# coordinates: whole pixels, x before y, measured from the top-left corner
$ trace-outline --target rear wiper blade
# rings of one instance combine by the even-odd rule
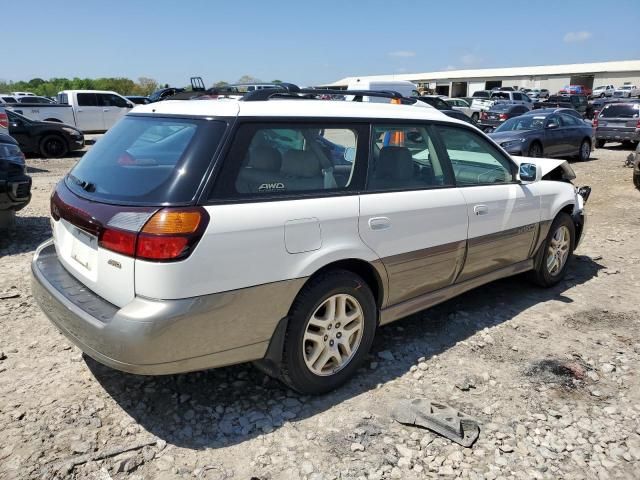
[[[96,187],[94,183],[82,180],[75,176],[71,174],[69,174],[69,176],[72,180],[75,183],[81,188],[85,191],[90,192],[94,192]]]

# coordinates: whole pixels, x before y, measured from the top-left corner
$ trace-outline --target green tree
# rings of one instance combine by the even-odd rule
[[[219,88],[224,87],[229,85],[229,83],[225,81],[217,81],[219,82],[215,82],[213,85],[214,88]]]
[[[257,78],[250,75],[244,75],[238,79],[237,83],[262,83],[260,82],[262,81]]]

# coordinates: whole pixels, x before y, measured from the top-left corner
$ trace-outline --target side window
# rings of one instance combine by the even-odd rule
[[[356,128],[321,125],[263,125],[248,124],[239,128],[222,173],[219,187],[225,194],[236,195],[263,195],[293,192],[328,191],[348,190],[353,188],[354,169],[359,160],[356,156],[358,145],[358,136]]]
[[[575,126],[579,125],[579,120],[576,118],[570,115],[565,114],[561,114],[560,116],[562,120],[562,124],[565,126]]]
[[[100,106],[113,107],[126,108],[127,104],[125,100],[117,95],[111,94],[97,94],[98,100]]]
[[[444,126],[438,126],[437,128],[453,168],[456,184],[463,186],[502,183],[508,183],[514,181],[514,167],[511,161],[489,142],[477,133],[468,129]]]
[[[77,96],[78,106],[98,106],[96,94],[92,93],[78,93]]]
[[[523,99],[521,94],[516,92],[517,93],[513,93],[513,96],[514,100],[521,100]]]
[[[368,177],[367,190],[376,191],[419,189],[449,185],[453,184],[446,174],[439,158],[431,136],[426,126],[396,125],[376,125],[373,129],[371,149],[371,155],[372,160]]]

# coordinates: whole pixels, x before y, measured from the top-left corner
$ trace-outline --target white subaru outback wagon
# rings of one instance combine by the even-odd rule
[[[576,189],[570,181],[575,177],[566,161],[513,158],[479,130],[432,109],[414,106],[305,99],[291,94],[269,99],[168,101],[137,107],[101,138],[56,187],[51,199],[53,238],[39,247],[32,262],[34,296],[45,313],[61,332],[93,359],[116,369],[139,374],[172,374],[253,361],[301,393],[322,393],[335,388],[351,377],[367,356],[377,328],[496,279],[527,271],[542,286],[552,286],[562,279],[584,229],[584,204],[590,188]]]

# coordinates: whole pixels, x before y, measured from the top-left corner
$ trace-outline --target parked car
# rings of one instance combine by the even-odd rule
[[[441,112],[448,116],[449,117],[457,119],[470,124],[476,126],[476,123],[474,119],[467,116],[466,114],[459,110],[442,110]]]
[[[16,97],[15,97],[10,94],[0,93],[0,104],[13,103],[17,103],[17,101]]]
[[[31,178],[26,174],[26,170],[24,156],[19,147],[17,141],[10,136],[0,133],[0,230],[4,230],[12,226],[14,222],[16,212],[22,209],[29,204],[31,197]]]
[[[595,98],[597,97],[601,98],[610,97],[612,96],[616,88],[612,85],[600,85],[602,86],[595,87],[592,92],[591,96]]]
[[[459,98],[448,98],[443,100],[448,104],[451,109],[460,111],[469,117],[477,121],[479,117],[479,112],[472,109],[470,105],[466,100]]]
[[[592,111],[592,108],[588,101],[587,95],[556,95],[554,96],[550,96],[547,100],[535,103],[533,106],[534,109],[561,108],[572,108],[588,119]]]
[[[51,104],[55,102],[50,99],[46,97],[31,95],[26,95],[24,96],[17,97],[17,103],[26,104]]]
[[[635,154],[635,158],[633,164],[633,182],[636,188],[640,190],[640,142],[636,147]]]
[[[478,123],[479,128],[487,132],[492,130],[510,118],[511,118],[521,115],[530,111],[529,108],[524,105],[507,103],[498,103],[491,107],[489,110],[481,112]]]
[[[5,107],[32,120],[63,123],[77,128],[84,132],[103,132],[109,129],[127,112],[134,107],[133,103],[115,92],[91,90],[69,90],[58,93],[57,104],[45,104],[31,105],[27,104],[7,105]]]
[[[133,103],[137,105],[140,104],[146,104],[150,103],[150,101],[149,97],[145,96],[126,96],[125,98]]]
[[[592,127],[582,120],[573,115],[555,111],[550,113],[542,112],[536,110],[506,121],[488,135],[510,154],[534,157],[576,157],[582,161],[586,161],[590,156],[592,145]]]
[[[533,103],[527,95],[519,92],[505,91],[498,91],[491,94],[490,98],[475,98],[472,104],[472,108],[482,111],[487,111],[494,105],[497,103],[504,103],[521,104],[526,106],[531,110]]]
[[[161,101],[173,96],[180,92],[184,92],[186,90],[183,88],[168,87],[166,88],[158,89],[152,93],[149,97],[150,103]]]
[[[524,93],[531,99],[533,103],[537,102],[540,98],[540,89],[527,89],[530,90],[526,92],[522,92]]]
[[[440,111],[449,117],[459,119],[475,125],[478,117],[477,115],[475,116],[467,117],[465,113],[455,109],[444,100],[441,96],[437,95],[425,95],[417,97],[412,97]],[[459,117],[461,112],[466,118]]]
[[[252,361],[299,392],[316,395],[336,388],[356,373],[366,358],[378,327],[496,279],[527,271],[543,287],[558,284],[568,270],[572,253],[582,238],[585,199],[570,182],[575,176],[566,161],[513,158],[478,130],[432,109],[407,105],[307,100],[291,93],[294,99],[264,100],[265,96],[245,96],[243,101],[163,102],[137,107],[103,137],[56,187],[51,200],[53,238],[37,248],[32,265],[34,298],[56,327],[91,357],[114,368],[141,374],[163,374],[192,371]],[[344,164],[337,166],[318,144],[320,139],[342,147]]]
[[[640,89],[635,85],[625,84],[615,90],[613,94],[614,97],[622,98],[639,97],[640,95]]]
[[[9,122],[9,134],[17,140],[23,152],[38,154],[45,158],[57,158],[65,156],[68,152],[78,150],[84,148],[84,136],[82,132],[76,128],[72,126],[55,122],[44,122],[31,120],[13,111],[7,111]]]
[[[593,125],[596,129],[596,146],[601,149],[607,141],[622,142],[632,142],[636,143],[640,141],[640,103],[632,102],[627,102],[623,103],[610,103],[605,105],[597,117],[593,121]]]
[[[592,95],[592,90],[584,85],[567,85],[558,91],[558,95],[564,95],[562,94],[568,95],[572,94],[589,96]]]

